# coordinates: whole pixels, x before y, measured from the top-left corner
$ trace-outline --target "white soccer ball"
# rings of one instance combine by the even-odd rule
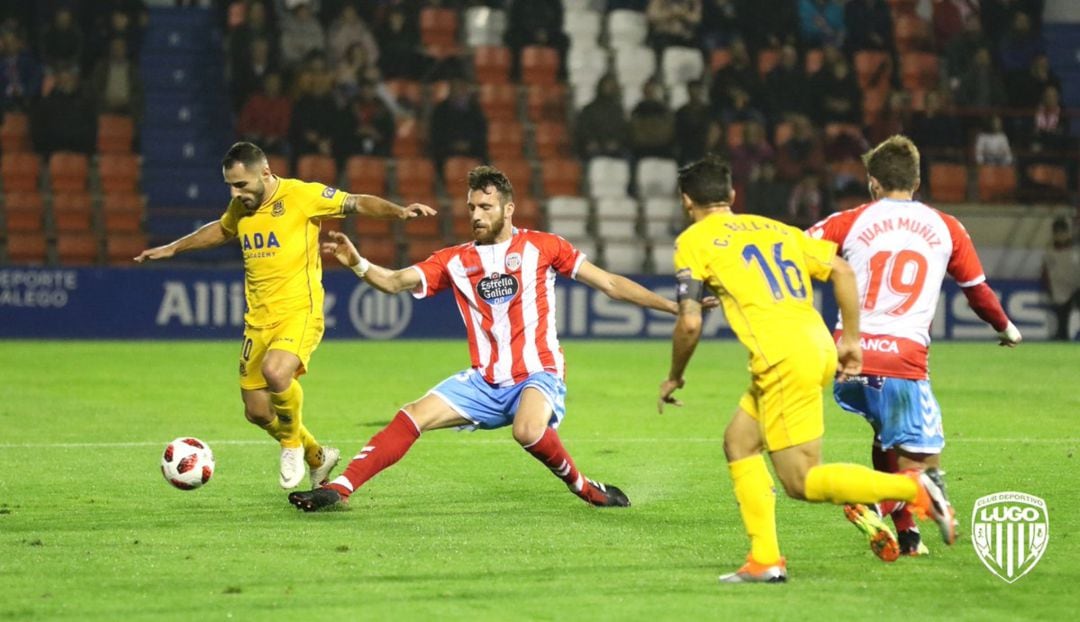
[[[182,490],[192,490],[200,487],[209,481],[214,471],[215,466],[214,457],[209,445],[198,439],[191,437],[182,437],[174,440],[167,445],[163,454],[161,464],[161,470],[164,477],[172,486]]]

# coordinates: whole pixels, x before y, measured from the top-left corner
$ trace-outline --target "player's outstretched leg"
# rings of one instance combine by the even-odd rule
[[[288,495],[289,502],[297,508],[306,512],[313,512],[333,506],[345,501],[337,491],[330,488],[325,487],[321,488],[317,488],[307,491],[299,491],[293,492]]]
[[[629,499],[618,487],[602,483],[586,478],[579,472],[570,456],[562,444],[557,432],[552,428],[546,428],[540,439],[522,447],[546,466],[567,485],[571,492],[592,505],[602,507],[626,507],[630,505]]]
[[[868,537],[870,548],[878,558],[886,562],[892,562],[899,558],[900,549],[897,539],[889,528],[875,511],[862,504],[848,504],[843,507],[847,519]]]
[[[954,544],[958,537],[958,524],[954,510],[947,498],[943,476],[943,472],[935,468],[929,468],[922,471],[906,471],[905,474],[919,483],[919,494],[915,501],[910,507],[916,515],[923,519],[930,519],[937,523],[944,542],[948,545]]]

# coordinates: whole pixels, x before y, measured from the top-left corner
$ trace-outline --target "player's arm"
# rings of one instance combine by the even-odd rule
[[[403,207],[378,196],[366,194],[348,194],[342,205],[342,214],[357,214],[375,218],[390,219],[394,218],[405,220],[423,216],[432,216],[437,214],[436,210],[424,204],[413,203]]]
[[[942,215],[953,239],[953,248],[946,271],[958,282],[970,306],[977,316],[997,331],[1000,345],[1014,348],[1022,339],[1020,332],[1008,318],[997,297],[986,282],[985,274],[971,238],[960,222],[952,216]]]
[[[663,297],[633,281],[625,277],[605,271],[586,260],[581,265],[575,275],[575,279],[605,294],[615,300],[629,302],[639,306],[675,314],[679,313],[679,307],[675,302]]]
[[[700,302],[702,283],[695,280],[698,292],[688,291],[684,297],[683,281],[681,277],[679,288],[680,295],[678,315],[672,338],[672,355],[668,377],[661,383],[657,408],[662,414],[664,403],[682,407],[682,402],[673,396],[674,391],[685,386],[684,373],[700,339],[702,327],[702,306]]]
[[[385,293],[394,294],[415,288],[422,283],[419,271],[409,268],[398,270],[393,270],[373,264],[361,256],[355,246],[347,236],[339,232],[331,231],[328,234],[331,240],[322,244],[322,252],[333,254],[338,261],[351,269],[368,283],[377,289]]]
[[[985,281],[973,286],[961,288],[970,306],[977,316],[996,330],[1000,345],[1008,347],[1014,347],[1022,341],[1022,335],[1015,325],[1008,318],[997,297]]]
[[[829,277],[839,309],[843,326],[841,338],[837,345],[840,379],[860,374],[862,367],[862,354],[860,342],[860,302],[854,270],[847,261],[838,256],[834,256],[830,264],[831,271]]]
[[[235,234],[224,227],[219,219],[203,226],[191,233],[168,244],[144,250],[133,260],[138,263],[142,263],[148,260],[156,260],[169,258],[181,252],[204,249],[218,246],[234,238]]]

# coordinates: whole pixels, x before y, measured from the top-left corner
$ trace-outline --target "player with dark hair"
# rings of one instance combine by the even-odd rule
[[[862,373],[835,382],[833,395],[840,406],[865,417],[875,430],[871,460],[877,470],[891,472],[907,469],[926,469],[944,490],[939,458],[945,444],[940,407],[932,392],[928,374],[929,332],[946,272],[957,281],[975,313],[997,331],[1001,346],[1015,347],[1022,338],[986,282],[984,272],[969,235],[957,219],[912,199],[920,183],[920,154],[909,138],[899,135],[888,138],[863,156],[872,202],[831,216],[807,230],[811,237],[834,242],[855,272],[860,298],[861,341],[866,357]],[[918,555],[928,552],[905,504],[888,502],[869,508],[860,505],[845,507],[845,515],[872,539],[887,537],[874,526],[878,513],[892,516],[899,535],[899,554]],[[952,517],[940,524],[944,540],[951,544],[957,537],[956,519]],[[890,547],[874,549],[885,562],[896,559]],[[847,327],[848,317],[842,317],[836,333]]]
[[[556,334],[555,283],[557,274],[580,281],[615,299],[675,314],[676,304],[628,279],[599,269],[563,238],[549,233],[516,228],[511,224],[515,208],[513,187],[504,174],[491,166],[479,166],[469,173],[467,203],[474,240],[437,251],[423,262],[397,271],[372,264],[361,256],[346,236],[336,233],[324,248],[368,283],[386,294],[410,291],[419,299],[452,287],[467,330],[472,366],[440,383],[421,398],[400,408],[392,422],[371,438],[339,477],[322,488],[289,494],[289,501],[304,511],[314,511],[342,502],[372,477],[401,459],[423,432],[450,427],[492,429],[511,425],[513,437],[523,448],[560,478],[576,496],[595,506],[629,506],[629,499],[620,489],[583,477],[555,431],[565,416],[564,357]]]
[[[319,251],[320,220],[355,214],[379,218],[407,219],[436,214],[434,209],[418,203],[402,207],[373,195],[348,193],[320,184],[274,176],[262,150],[251,142],[238,142],[229,149],[222,161],[223,180],[229,185],[232,198],[222,217],[171,243],[145,250],[135,258],[136,263],[169,258],[177,253],[214,247],[237,238],[243,250],[247,309],[240,361],[240,387],[247,420],[267,431],[280,445],[280,485],[287,489],[295,488],[309,471],[313,486],[325,480],[340,456],[337,449],[321,446],[302,422],[303,392],[297,378],[306,372],[310,357],[322,338],[324,319],[321,257]]]
[[[761,452],[767,451],[785,491],[792,498],[814,502],[851,503],[897,499],[912,503],[938,521],[952,511],[932,477],[919,471],[898,475],[880,473],[856,464],[819,464],[824,427],[822,389],[831,381],[839,365],[841,377],[859,375],[862,365],[858,326],[858,298],[851,266],[836,255],[836,244],[811,239],[795,228],[761,216],[732,213],[731,170],[725,162],[710,158],[684,167],[678,174],[682,203],[693,222],[677,239],[674,257],[680,310],[673,335],[673,354],[668,378],[660,385],[658,408],[662,413],[664,404],[682,405],[672,394],[685,384],[684,373],[702,333],[702,295],[708,288],[718,293],[732,329],[750,353],[751,382],[724,433],[724,446],[739,508],[752,547],[747,562],[737,571],[720,577],[721,583],[786,582],[786,561],[780,554],[776,533],[774,485]],[[831,281],[844,319],[844,331],[836,344],[813,304],[811,278]]]

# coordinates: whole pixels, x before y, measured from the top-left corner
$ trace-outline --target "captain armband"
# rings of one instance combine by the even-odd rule
[[[705,287],[704,282],[693,278],[690,269],[683,269],[676,272],[675,276],[677,281],[676,292],[676,300],[681,303],[684,300],[691,300],[699,302],[704,298]]]

